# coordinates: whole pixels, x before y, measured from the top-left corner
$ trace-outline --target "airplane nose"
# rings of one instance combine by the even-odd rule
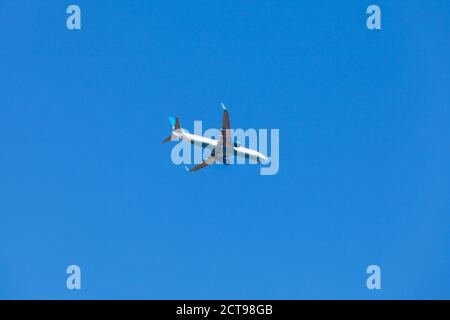
[[[261,154],[260,155],[258,158],[260,158],[257,160],[259,160],[258,162],[262,163],[266,163],[268,162],[268,158],[265,156]]]

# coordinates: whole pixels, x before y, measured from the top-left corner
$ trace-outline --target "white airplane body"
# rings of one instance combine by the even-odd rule
[[[256,150],[243,147],[238,144],[231,141],[230,127],[229,114],[225,106],[222,104],[224,110],[223,115],[222,125],[220,138],[217,140],[205,137],[187,132],[181,128],[180,123],[178,118],[174,119],[170,118],[172,125],[172,134],[164,140],[163,143],[176,140],[184,140],[192,144],[212,149],[211,155],[201,163],[188,170],[194,172],[207,166],[216,163],[220,163],[227,164],[228,159],[234,155],[257,161],[258,163],[267,161],[268,160],[266,156]]]

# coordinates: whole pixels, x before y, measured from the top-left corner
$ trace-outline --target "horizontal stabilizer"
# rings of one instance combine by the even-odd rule
[[[172,135],[169,136],[162,141],[162,143],[165,143],[171,141],[172,137]]]

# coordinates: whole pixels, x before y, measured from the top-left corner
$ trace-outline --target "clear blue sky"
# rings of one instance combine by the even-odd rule
[[[270,299],[337,298],[450,298],[450,1],[115,1],[6,1],[0,2],[0,86],[0,298],[76,299],[81,298],[171,299],[258,298]],[[186,128],[193,129],[193,120],[203,120],[206,127],[220,126],[222,101],[229,106],[232,127],[280,128],[280,174],[260,177],[258,166],[216,166],[191,174],[170,161],[171,146],[160,143],[170,133],[169,115],[178,115]],[[382,9],[382,31],[369,31],[366,27],[366,7],[375,2]],[[67,291],[65,268],[72,263],[82,268],[82,291]],[[75,2],[82,10],[82,31],[69,31],[66,27],[66,7]],[[366,266],[376,264],[382,268],[382,291],[369,291],[366,287]]]

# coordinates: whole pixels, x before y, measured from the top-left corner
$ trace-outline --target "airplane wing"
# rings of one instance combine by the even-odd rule
[[[217,147],[220,151],[219,152],[222,156],[225,159],[233,154],[233,144],[230,129],[230,125],[229,114],[227,109],[222,102],[223,111],[224,109],[222,121],[221,135],[218,142]]]
[[[214,163],[215,162],[215,158],[212,156],[211,156],[201,163],[196,165],[192,168],[191,169],[185,168],[189,171],[190,171],[194,172],[206,167],[207,166]]]
[[[196,165],[192,168],[186,170],[194,172],[206,167],[207,166],[213,164],[217,160],[222,161],[226,164],[226,158],[234,153],[234,147],[231,138],[229,114],[227,109],[222,102],[223,111],[224,109],[222,121],[221,135],[215,147],[215,155],[210,157],[201,163]]]
[[[208,162],[207,164],[205,161],[203,162],[199,164],[198,164],[192,168],[188,170],[194,172],[199,170],[207,166],[208,166]]]

